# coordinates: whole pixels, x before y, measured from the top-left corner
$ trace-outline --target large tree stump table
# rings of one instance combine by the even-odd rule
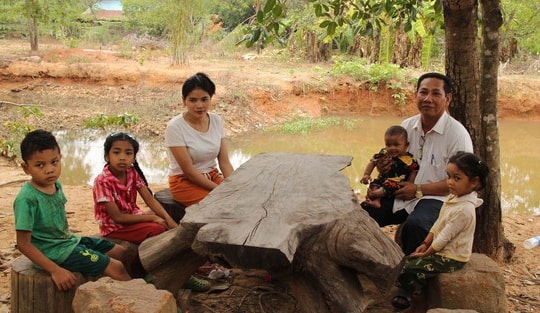
[[[291,273],[290,290],[299,302],[299,312],[364,312],[371,301],[365,294],[358,275],[366,277],[382,292],[389,291],[400,271],[403,257],[401,250],[360,207],[348,180],[341,170],[350,165],[353,157],[346,156],[281,153],[263,153],[247,161],[200,203],[186,208],[186,214],[178,227],[153,238],[148,239],[139,246],[139,255],[144,268],[154,276],[156,286],[176,294],[181,285],[204,260],[196,256],[219,258],[233,267],[266,269]]]

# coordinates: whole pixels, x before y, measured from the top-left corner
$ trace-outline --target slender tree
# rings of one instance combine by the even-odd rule
[[[25,0],[25,4],[24,9],[27,20],[27,28],[29,41],[30,43],[31,51],[38,51],[38,21],[40,13],[40,8],[38,0]]]
[[[500,47],[500,38],[499,31],[502,24],[502,15],[500,5],[500,0],[481,0],[479,8],[476,0],[445,0],[444,5],[445,37],[446,41],[446,73],[454,80],[453,100],[450,110],[451,114],[463,123],[470,132],[475,146],[475,150],[485,161],[490,168],[489,183],[483,193],[484,203],[477,213],[477,224],[475,236],[474,250],[489,255],[497,260],[509,261],[515,249],[514,245],[505,238],[502,223],[500,164],[500,154],[497,107],[497,88]],[[481,9],[481,42],[478,44],[478,23],[477,18],[479,9]]]
[[[485,190],[484,198],[485,202],[483,207],[488,209],[489,214],[479,214],[475,239],[475,249],[480,252],[488,254],[505,261],[510,261],[515,250],[515,246],[505,238],[502,226],[501,195],[500,154],[497,105],[498,101],[498,74],[501,48],[500,29],[503,23],[500,0],[481,0],[482,32],[482,37],[480,90],[482,135],[477,140],[482,144],[478,144],[479,152],[491,170],[489,177],[490,183]]]
[[[207,1],[175,0],[165,0],[165,4],[162,8],[166,10],[162,11],[170,39],[172,54],[172,63],[175,65],[187,63],[187,52],[194,43],[199,41],[205,31],[196,31],[196,27],[202,25],[201,19],[204,15],[204,11]]]
[[[200,39],[200,35],[205,31],[199,31],[197,27],[202,25],[202,20],[206,13],[204,9],[208,4],[210,0],[201,0],[197,1],[185,0],[165,0],[161,1],[149,0],[125,0],[124,5],[124,11],[131,23],[144,26],[151,33],[161,35],[165,35],[169,37],[173,65],[183,64],[187,63],[187,52],[192,45]]]

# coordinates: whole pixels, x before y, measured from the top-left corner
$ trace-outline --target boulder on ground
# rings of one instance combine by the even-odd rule
[[[430,308],[464,309],[475,310],[480,313],[506,313],[505,281],[500,268],[496,262],[484,254],[474,253],[471,258],[464,268],[455,272],[451,273],[440,274],[429,283],[428,293],[429,305]]]
[[[165,290],[157,290],[154,285],[146,283],[143,279],[136,279],[129,281],[118,281],[114,280],[109,277],[103,277],[96,281],[83,284],[77,289],[72,305],[74,313],[177,313],[177,308],[176,301],[171,293]]]
[[[477,313],[479,312],[475,310],[461,309],[451,309],[437,308],[435,309],[431,309],[426,312],[429,313]]]

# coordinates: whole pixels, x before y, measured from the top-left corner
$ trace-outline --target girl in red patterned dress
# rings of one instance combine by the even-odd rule
[[[147,238],[158,235],[169,229],[177,226],[176,222],[172,219],[162,206],[153,196],[147,185],[146,180],[136,160],[136,155],[139,149],[139,143],[131,136],[125,133],[117,133],[107,136],[104,145],[104,158],[107,163],[102,172],[94,180],[93,194],[95,206],[95,218],[99,225],[101,235],[110,238],[115,238],[139,244]],[[153,212],[148,213],[140,209],[137,204],[137,193],[139,193],[146,204]]]

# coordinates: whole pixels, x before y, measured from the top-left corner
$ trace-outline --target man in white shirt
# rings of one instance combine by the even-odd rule
[[[387,225],[404,223],[401,236],[402,248],[405,254],[410,254],[418,247],[425,238],[438,216],[444,200],[448,194],[446,166],[448,159],[458,151],[473,152],[473,145],[469,134],[463,125],[448,114],[447,110],[452,98],[452,87],[450,79],[445,75],[438,73],[426,73],[419,77],[415,95],[415,102],[420,113],[404,120],[401,124],[408,132],[409,150],[419,163],[419,170],[414,183],[404,182],[400,183],[401,188],[394,193],[395,200],[383,200],[379,209],[364,207],[371,217],[375,219],[381,227]],[[379,171],[387,169],[388,163],[382,163],[378,165]]]

